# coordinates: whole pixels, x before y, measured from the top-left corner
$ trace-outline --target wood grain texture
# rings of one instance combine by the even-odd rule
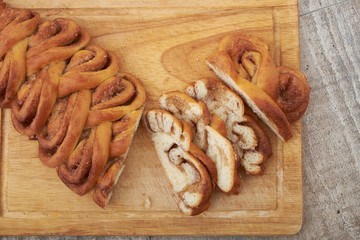
[[[86,235],[90,233],[85,230],[91,228],[94,234],[101,233],[122,235],[159,234],[158,229],[162,227],[170,234],[186,235],[191,234],[213,235],[256,234],[276,234],[295,233],[301,225],[301,219],[293,217],[302,213],[300,205],[302,184],[301,180],[301,164],[293,156],[301,156],[301,145],[290,147],[297,143],[292,142],[287,146],[281,146],[272,138],[276,151],[275,157],[268,163],[267,175],[260,179],[254,178],[248,176],[244,179],[247,185],[238,199],[224,199],[217,194],[214,198],[215,204],[213,209],[203,216],[182,219],[182,215],[177,211],[173,200],[169,198],[152,199],[153,207],[146,213],[161,220],[151,224],[151,217],[139,218],[138,212],[144,212],[143,204],[146,193],[133,191],[140,185],[142,189],[150,189],[149,193],[160,190],[161,194],[171,195],[159,168],[150,178],[148,173],[153,171],[156,158],[154,154],[146,155],[151,144],[142,136],[146,135],[144,129],[140,128],[129,156],[132,162],[128,164],[111,204],[115,208],[105,213],[91,206],[90,198],[80,198],[75,196],[60,183],[52,171],[41,166],[37,158],[36,144],[29,141],[12,130],[2,133],[3,144],[19,146],[3,152],[4,157],[18,156],[0,166],[5,174],[1,183],[17,189],[23,195],[31,197],[25,201],[18,198],[18,193],[13,191],[8,195],[11,199],[1,213],[7,216],[7,225],[2,230],[12,234],[49,234]],[[150,90],[150,100],[147,106],[153,106],[159,94],[168,89],[182,89],[188,83],[196,79],[199,74],[212,75],[203,65],[202,60],[205,54],[215,48],[222,35],[239,29],[260,36],[270,43],[276,62],[298,67],[299,62],[297,22],[297,8],[292,6],[297,1],[237,1],[209,2],[206,9],[195,1],[182,2],[182,8],[172,8],[177,5],[173,1],[171,7],[154,12],[149,9],[139,9],[135,2],[128,6],[117,2],[119,9],[111,9],[110,1],[103,1],[107,9],[94,9],[96,3],[81,1],[64,1],[58,6],[51,1],[40,1],[44,7],[40,9],[36,1],[14,1],[10,2],[16,6],[34,8],[49,19],[59,16],[70,17],[90,30],[95,42],[118,53],[122,59],[123,69],[139,76]],[[327,112],[329,107],[321,99],[316,102],[310,102],[311,106],[304,120],[304,163],[310,160],[310,166],[304,166],[306,187],[305,198],[321,174],[325,174],[318,190],[329,189],[323,185],[330,183],[327,174],[337,178],[330,168],[326,168],[327,154],[314,146],[327,146],[327,152],[332,151],[334,157],[339,157],[335,138],[333,147],[322,141],[329,137],[323,132],[313,139],[313,135],[317,130],[318,124],[326,124],[319,122],[314,110],[323,103]],[[326,237],[329,231],[318,235],[312,235],[315,230],[322,227],[326,220],[316,225],[306,219],[309,213],[305,212],[305,222],[303,230],[297,235],[299,238]],[[313,205],[317,212],[309,216],[315,219],[319,213],[323,218],[321,204],[326,203],[326,198],[319,198],[316,194],[306,201],[306,207]],[[312,36],[316,44],[307,46],[311,50],[316,51],[323,40],[316,41],[317,34],[307,32],[308,26],[300,25],[300,36]],[[305,16],[313,17],[321,2],[317,2],[302,10],[301,25]],[[355,236],[358,224],[353,221],[348,224],[349,235],[338,234],[337,236]],[[23,162],[27,161],[25,168],[37,168],[21,179],[18,173],[10,175],[8,171],[19,173],[24,169]],[[305,71],[302,59],[302,69],[308,76],[311,86],[319,81],[316,75]],[[293,128],[297,134],[292,141],[298,141],[301,137],[301,126],[297,123]],[[148,176],[139,183],[128,180],[134,173],[136,177]],[[217,213],[224,205],[228,213],[222,213],[220,222]],[[6,111],[2,121],[11,130]],[[43,181],[35,180],[38,175],[43,176],[50,185],[46,186]],[[338,115],[328,113],[327,118],[341,115],[341,111],[332,109]],[[38,199],[37,191],[46,192],[45,198]],[[264,219],[270,219],[272,226],[263,225]],[[143,166],[140,159],[153,159]],[[296,191],[297,197],[290,199],[288,195]],[[320,175],[311,175],[320,170],[325,169]],[[305,233],[304,227],[312,228],[311,232]],[[171,214],[153,211],[163,209]],[[185,224],[192,224],[191,228],[183,229]],[[265,8],[258,8],[260,3],[267,4]],[[79,218],[83,223],[83,228],[78,226]],[[318,55],[304,58],[315,60]],[[336,7],[335,3],[330,3],[329,9]],[[132,237],[131,239],[146,239],[146,237]],[[285,182],[289,185],[278,185],[277,182]],[[139,55],[139,51],[153,55]],[[131,204],[125,199],[136,199]],[[321,22],[323,18],[308,21]],[[329,73],[323,73],[322,79],[327,77]],[[32,191],[35,185],[40,187],[36,191]],[[142,227],[123,230],[132,226]],[[358,94],[356,100],[351,104],[358,104]],[[278,161],[282,157],[290,161]],[[353,186],[347,186],[346,194]],[[281,216],[275,216],[281,208]],[[105,219],[105,223],[99,223],[99,219]],[[82,5],[86,4],[87,9],[82,10]],[[237,229],[231,228],[235,221]],[[240,202],[240,211],[235,207]],[[130,223],[125,218],[133,217]],[[162,86],[156,86],[155,82],[160,82]],[[353,220],[360,215],[354,213]],[[17,226],[16,229],[9,230],[11,226]],[[33,229],[44,229],[38,233]],[[214,239],[236,239],[231,237]],[[274,4],[282,7],[273,9]],[[179,63],[168,65],[169,61]],[[48,189],[62,189],[54,192]],[[312,29],[319,34],[320,29]],[[48,226],[43,226],[45,218]],[[163,184],[160,189],[152,186],[157,186]],[[289,171],[296,174],[286,175]],[[309,155],[316,151],[318,155]],[[336,100],[341,100],[341,93]],[[70,204],[61,205],[62,201]],[[350,182],[346,178],[344,184]],[[297,226],[289,229],[289,225]],[[29,179],[24,184],[24,178]],[[67,211],[72,214],[62,214]],[[259,213],[264,215],[259,218]],[[263,184],[260,190],[259,184]]]

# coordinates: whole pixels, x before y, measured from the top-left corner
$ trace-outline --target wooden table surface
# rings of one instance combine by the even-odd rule
[[[301,70],[307,76],[309,84],[312,88],[310,105],[303,120],[303,187],[304,209],[303,227],[296,235],[284,237],[272,237],[283,239],[359,239],[360,233],[360,108],[360,0],[299,0]],[[142,237],[103,237],[107,239],[168,239],[168,237],[159,237],[146,236]],[[97,237],[41,237],[48,240],[61,239],[93,239]],[[208,239],[249,239],[244,237],[209,237]],[[35,239],[32,237],[0,237],[5,240],[18,239]],[[172,237],[172,239],[204,239],[204,237]],[[268,237],[251,237],[250,239],[263,239]]]

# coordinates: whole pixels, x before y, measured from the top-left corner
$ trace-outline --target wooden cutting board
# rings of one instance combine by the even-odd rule
[[[58,179],[55,170],[43,166],[38,159],[37,141],[32,141],[17,133],[12,126],[8,109],[1,112],[1,128],[0,235],[212,235],[265,235],[294,234],[301,228],[302,218],[301,121],[292,125],[294,137],[286,143],[281,142],[266,128],[271,139],[274,155],[267,161],[265,174],[259,177],[249,176],[242,172],[243,183],[240,195],[231,196],[215,191],[210,209],[202,214],[194,217],[185,216],[178,211],[176,203],[150,140],[143,126],[139,127],[126,162],[126,168],[121,177],[107,210],[101,209],[93,203],[90,195],[79,197],[71,191]],[[9,6],[32,9],[40,13],[42,20],[64,17],[71,18],[89,31],[92,37],[92,42],[117,53],[121,60],[121,70],[135,75],[141,79],[148,93],[147,108],[157,106],[157,100],[161,93],[170,90],[182,90],[190,83],[199,78],[216,76],[204,63],[204,58],[215,51],[221,38],[229,33],[242,32],[253,34],[266,40],[269,44],[276,63],[299,68],[298,9],[296,0],[282,0],[198,1],[194,0],[178,1],[127,1],[47,0],[13,0],[8,2]]]

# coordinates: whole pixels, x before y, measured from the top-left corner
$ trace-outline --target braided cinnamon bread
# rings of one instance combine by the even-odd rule
[[[241,96],[248,105],[271,129],[279,138],[286,141],[292,137],[289,121],[291,122],[300,119],[306,110],[309,99],[309,93],[310,89],[307,84],[306,79],[302,74],[295,70],[281,67],[277,68],[269,53],[269,46],[262,40],[256,37],[244,34],[233,34],[223,38],[216,53],[206,59],[207,63],[226,84]]]
[[[124,166],[124,162],[140,120],[146,98],[145,90],[140,80],[131,74],[119,72],[120,64],[119,58],[113,53],[95,45],[89,45],[91,35],[71,19],[61,18],[46,21],[39,25],[40,15],[29,10],[10,8],[0,0],[0,108],[11,107],[11,119],[16,130],[26,136],[35,136],[39,143],[39,157],[42,163],[49,167],[56,167],[59,178],[72,190],[82,196],[95,188],[93,199],[100,207],[105,208]]]

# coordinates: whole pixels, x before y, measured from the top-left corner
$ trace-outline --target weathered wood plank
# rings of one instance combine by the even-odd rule
[[[342,2],[349,1],[347,0],[300,0],[299,3],[299,12],[300,16],[306,14],[312,13],[313,12],[321,10],[319,9],[324,9],[328,7],[333,6]]]
[[[359,21],[360,1],[346,1],[300,17],[301,61],[302,70],[307,76],[312,89],[310,107],[303,121],[303,157],[304,179],[304,222],[303,229],[298,236],[303,239],[329,238],[342,239],[356,239],[360,234],[360,194],[358,190],[360,181],[360,84],[359,76],[360,70],[360,28]]]

